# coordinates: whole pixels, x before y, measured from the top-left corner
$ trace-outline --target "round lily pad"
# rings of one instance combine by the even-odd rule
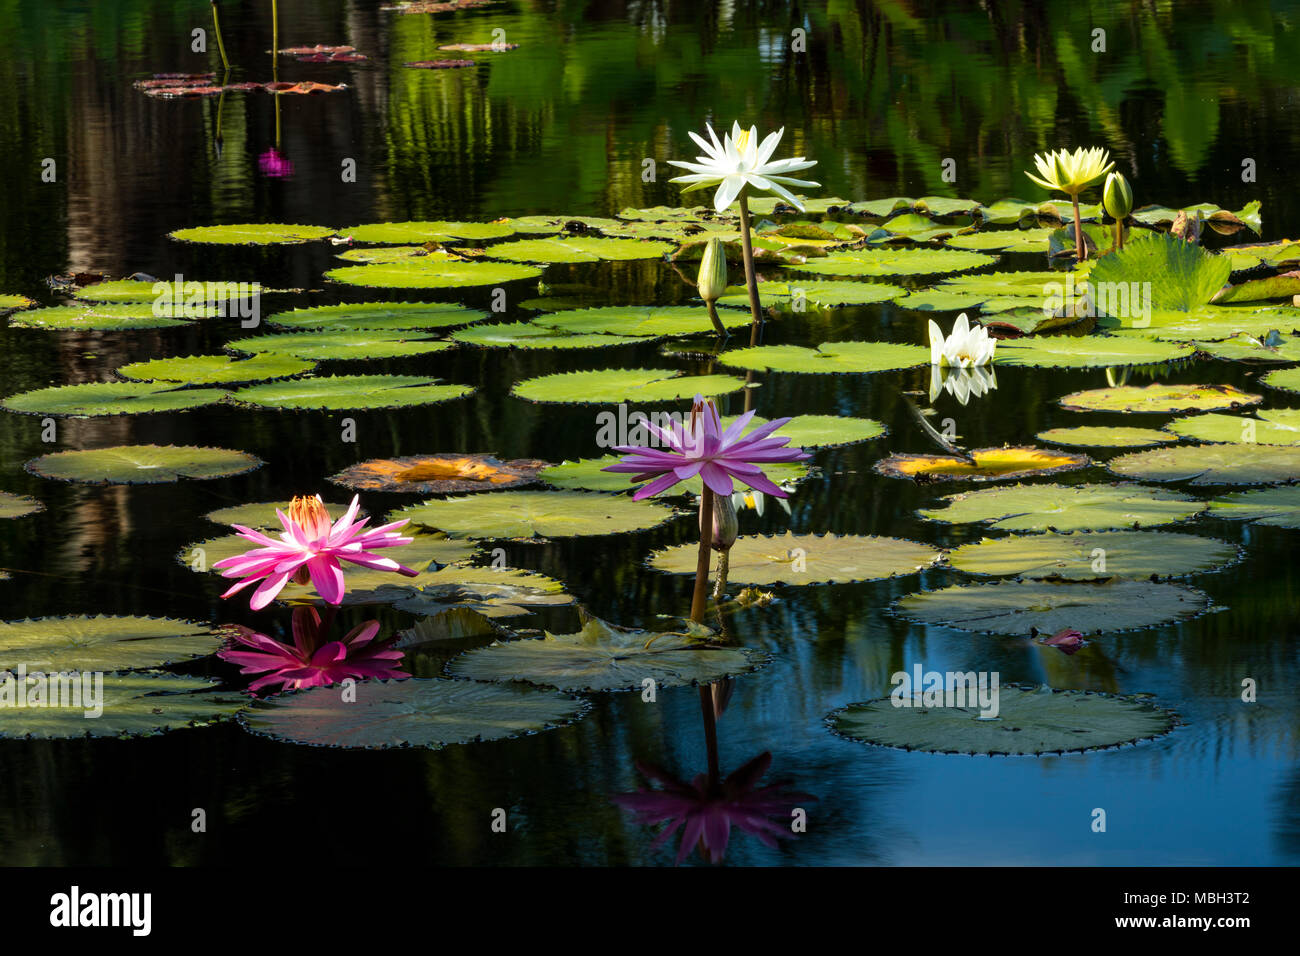
[[[547,463],[536,459],[499,460],[487,454],[461,454],[422,455],[385,459],[373,459],[353,465],[328,479],[333,483],[357,490],[431,494],[458,493],[506,489],[535,483],[539,472]]]
[[[1249,521],[1257,524],[1286,528],[1300,528],[1300,486],[1288,485],[1227,494],[1213,500],[1209,504],[1208,516],[1225,519]]]
[[[256,502],[230,506],[215,510],[205,515],[208,520],[223,525],[241,525],[256,529],[282,531],[283,527],[276,514],[277,510],[287,513],[292,502]],[[325,503],[331,521],[337,521],[349,509],[347,504]],[[364,510],[358,516],[364,517]]]
[[[712,334],[713,328],[706,309],[702,306],[676,306],[672,307],[609,307],[574,309],[561,312],[543,313],[530,320],[538,325],[556,329],[573,334],[610,334],[628,336],[656,337],[701,334]],[[749,313],[720,308],[719,317],[725,328],[732,329],[748,326],[753,321]]]
[[[617,454],[591,459],[587,459],[546,466],[537,476],[555,487],[567,489],[579,489],[612,492],[632,492],[643,485],[631,482],[629,474],[608,472],[605,468],[621,460]],[[810,468],[803,462],[781,462],[763,465],[763,473],[775,484],[789,486],[807,477]],[[702,480],[697,474],[660,494],[693,494],[699,496],[702,492]],[[736,489],[745,487],[737,481]]]
[[[132,382],[104,382],[43,388],[10,396],[0,402],[0,406],[12,411],[34,415],[89,417],[179,411],[215,403],[225,398],[230,393],[217,389],[181,389],[170,383]]]
[[[1091,464],[1087,456],[1073,452],[1035,448],[1031,446],[974,449],[970,451],[974,464],[953,456],[897,453],[876,463],[875,470],[885,476],[918,480],[957,480],[992,481],[1049,474],[1083,468]]]
[[[744,379],[726,375],[681,375],[674,370],[658,369],[607,369],[602,370],[561,373],[532,378],[516,383],[511,393],[524,400],[545,403],[646,403],[693,397],[697,394],[712,395],[736,391],[744,387]]]
[[[645,337],[609,334],[584,334],[570,333],[560,329],[550,328],[529,321],[488,325],[480,325],[455,332],[449,337],[454,341],[482,347],[564,349],[593,348],[645,343]]]
[[[1079,426],[1075,427],[1049,429],[1036,435],[1037,440],[1053,444],[1083,447],[1146,447],[1170,443],[1176,440],[1167,433],[1156,429],[1121,426]]]
[[[525,615],[531,613],[530,608],[573,604],[574,598],[565,592],[563,582],[535,572],[506,567],[454,564],[410,578],[372,572],[349,579],[350,588],[342,603],[388,603],[397,611],[419,615],[426,618],[468,611],[488,619]],[[320,600],[314,589],[304,588],[301,596],[309,600]],[[299,596],[296,585],[285,597],[294,598]]]
[[[154,288],[159,282],[139,279],[124,279],[122,280],[105,280],[74,288],[69,291],[74,298],[90,302],[120,302],[137,303],[152,302],[159,297]]]
[[[1270,372],[1261,379],[1262,383],[1269,386],[1287,391],[1300,392],[1300,367],[1277,370]]]
[[[653,527],[671,518],[675,512],[671,507],[652,500],[633,501],[629,498],[582,491],[521,491],[433,500],[401,509],[389,515],[389,520],[407,519],[414,524],[442,531],[453,537],[472,538],[511,538],[522,539],[614,534]]]
[[[673,244],[654,240],[581,236],[566,238],[546,238],[522,240],[494,245],[486,253],[492,258],[518,262],[555,263],[576,263],[609,260],[634,260],[659,258],[674,250]]]
[[[335,234],[335,230],[323,226],[278,224],[238,224],[187,228],[173,231],[168,235],[175,240],[197,243],[253,245],[278,244],[298,244],[322,239]]]
[[[364,330],[370,331],[420,329],[437,329],[474,323],[487,317],[487,313],[451,303],[387,302],[366,302],[312,307],[271,315],[264,320],[271,326],[336,332]]]
[[[1300,410],[1292,409],[1259,410],[1254,418],[1212,413],[1176,419],[1164,427],[1180,437],[1210,443],[1253,443],[1275,445],[1289,445],[1300,444]]]
[[[1038,252],[1047,253],[1054,228],[1044,228],[985,230],[959,235],[945,241],[945,245],[953,248],[971,250],[1033,253]]]
[[[234,716],[248,705],[248,699],[241,695],[216,691],[217,681],[165,673],[129,673],[102,675],[102,695],[91,691],[102,711],[96,716],[87,718],[91,710],[83,693],[80,700],[69,686],[63,688],[65,695],[60,699],[58,688],[47,682],[40,706],[0,706],[0,738],[62,739],[88,737],[135,737],[153,735],[182,728],[206,726]],[[15,692],[30,701],[36,679],[29,674],[26,687],[16,687]],[[98,679],[96,674],[78,675],[78,687],[85,687],[80,681]]]
[[[1216,539],[1168,532],[1123,530],[1064,534],[1053,532],[982,540],[963,545],[950,552],[949,561],[954,568],[971,574],[1083,580],[1122,578],[1178,577],[1201,572],[1219,570],[1241,557],[1237,546]]]
[[[16,518],[43,511],[45,506],[38,500],[30,497],[17,495],[6,492],[0,491],[0,519]]]
[[[866,373],[910,368],[926,364],[930,357],[929,350],[919,346],[882,342],[848,341],[823,344],[814,349],[791,345],[760,346],[726,351],[719,356],[719,362],[725,366],[784,372],[809,373]]]
[[[1157,414],[1243,407],[1263,402],[1261,395],[1246,392],[1229,385],[1209,385],[1153,384],[1148,386],[1128,385],[1080,391],[1063,396],[1059,401],[1062,407],[1074,411],[1106,411],[1126,413],[1150,413]]]
[[[354,242],[388,244],[420,244],[432,241],[443,242],[454,240],[481,240],[505,238],[514,235],[516,229],[508,222],[458,222],[436,221],[410,221],[400,222],[364,224],[341,230],[340,234],[350,236]]]
[[[991,528],[1009,531],[1096,531],[1161,525],[1182,521],[1204,510],[1204,504],[1185,494],[1134,484],[1109,484],[1063,485],[1051,483],[1036,483],[986,488],[945,497],[941,506],[918,510],[918,514],[927,519],[951,523],[979,522]]]
[[[430,256],[389,263],[377,263],[342,267],[328,271],[323,275],[326,279],[343,284],[370,287],[393,288],[459,288],[494,285],[525,279],[533,279],[542,275],[542,269],[531,265],[487,261],[434,258]]]
[[[1300,337],[1293,334],[1284,337],[1274,345],[1245,335],[1241,335],[1216,342],[1194,343],[1197,350],[1213,357],[1224,360],[1266,364],[1284,364],[1300,362]]]
[[[259,335],[232,340],[225,345],[228,350],[246,353],[265,353],[310,361],[374,359],[421,355],[453,348],[452,343],[433,340],[429,332],[402,330],[380,331],[350,330],[346,331],[314,331]]]
[[[807,308],[830,308],[873,304],[893,299],[906,293],[901,287],[883,283],[827,280],[807,280],[800,282],[759,282],[760,303],[765,307],[787,308],[800,312],[800,306]],[[749,309],[749,300],[747,287],[737,286],[718,299],[718,305]]]
[[[118,616],[71,616],[0,622],[0,672],[14,670],[23,664],[29,672],[88,671],[124,671],[151,668],[210,655],[221,646],[224,637],[203,624],[165,618]]]
[[[126,379],[194,384],[221,384],[244,383],[294,376],[310,371],[315,367],[315,362],[299,360],[289,356],[268,354],[240,360],[224,355],[204,355],[157,359],[129,364],[118,369],[117,373]]]
[[[4,312],[28,308],[30,306],[35,304],[33,300],[21,295],[9,294],[0,294],[0,312]]]
[[[708,682],[754,670],[763,663],[763,657],[751,649],[718,644],[708,639],[705,628],[699,633],[656,632],[614,626],[589,615],[578,633],[556,635],[546,632],[543,638],[493,642],[490,646],[469,651],[448,662],[447,671],[451,676],[491,682],[526,682],[570,692],[589,692],[641,690],[647,678],[662,688]]]
[[[254,470],[264,463],[248,453],[217,448],[189,446],[129,445],[86,450],[56,452],[33,459],[25,465],[26,470],[39,476],[72,482],[99,484],[147,484],[173,482],[184,478],[201,479],[234,476]]]
[[[345,701],[339,688],[319,687],[258,702],[244,715],[243,723],[251,732],[295,743],[328,747],[383,749],[399,747],[418,747],[436,750],[448,745],[515,737],[535,733],[570,723],[583,715],[588,705],[582,700],[551,691],[519,686],[444,679],[410,679],[401,681],[365,681],[352,688],[355,698]]]
[[[123,331],[154,329],[182,326],[188,324],[184,319],[155,315],[152,304],[125,304],[95,305],[81,304],[72,306],[60,306],[30,310],[11,316],[8,323],[11,328],[22,328],[52,330]]]
[[[1227,445],[1184,445],[1131,453],[1112,459],[1106,466],[1113,472],[1124,477],[1155,481],[1186,481],[1193,485],[1246,485],[1284,483],[1300,480],[1300,446],[1231,444]]]
[[[924,624],[941,625],[972,632],[1024,636],[1036,633],[1053,634],[1068,627],[1086,634],[1110,633],[1176,623],[1194,618],[1210,608],[1210,600],[1202,591],[1180,584],[1114,579],[1100,582],[1050,581],[1002,581],[969,585],[956,585],[906,596],[896,603],[897,610],[904,616]]]
[[[729,554],[728,580],[734,584],[765,585],[777,584],[796,585],[872,581],[915,573],[933,566],[942,558],[939,550],[906,539],[876,536],[795,534],[788,532],[778,536],[745,535],[737,538]],[[651,567],[670,573],[695,574],[698,544],[686,543],[654,552],[648,561]]]
[[[337,410],[394,408],[425,405],[463,397],[475,391],[472,386],[453,384],[435,384],[439,380],[418,376],[380,375],[349,375],[312,378],[250,386],[232,393],[234,400],[250,405],[291,409],[314,409]]]
[[[784,268],[816,274],[840,276],[873,276],[916,275],[960,272],[992,264],[998,257],[964,250],[901,248],[872,248],[831,253],[827,256],[796,264],[786,264]]]
[[[997,345],[996,358],[999,365],[1057,368],[1073,368],[1149,364],[1176,361],[1190,357],[1194,352],[1191,346],[1146,339],[1094,335],[1082,336],[1063,336],[1036,336],[1002,341]]]
[[[799,415],[794,417],[777,431],[776,436],[789,438],[789,447],[808,448],[832,447],[857,443],[884,435],[887,430],[883,424],[871,419],[832,415]],[[768,421],[756,415],[745,430],[746,434]],[[735,418],[727,417],[722,420],[725,428]]]
[[[1148,700],[1087,691],[1024,687],[1012,684],[997,687],[997,715],[983,716],[975,685],[950,707],[945,704],[943,690],[939,690],[937,705],[926,700],[921,687],[905,698],[911,706],[901,706],[895,697],[853,704],[832,713],[827,719],[832,730],[838,735],[865,743],[918,752],[1010,756],[1079,752],[1124,745],[1168,734],[1175,725],[1175,715],[1152,705]]]

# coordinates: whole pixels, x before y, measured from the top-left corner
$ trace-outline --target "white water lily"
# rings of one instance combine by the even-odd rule
[[[962,313],[955,322],[951,333],[946,339],[936,322],[929,320],[929,333],[931,348],[931,365],[943,367],[966,368],[992,363],[997,341],[990,337],[982,325],[969,323],[966,313]]]
[[[768,496],[760,492],[749,489],[734,492],[732,496],[733,507],[737,510],[748,508],[752,509],[761,517],[764,513],[766,500]],[[773,498],[787,514],[791,513],[790,505],[786,500],[779,498]]]
[[[966,405],[971,397],[977,398],[998,387],[992,366],[960,368],[942,368],[937,365],[932,365],[932,374],[930,386],[930,401],[934,402],[941,392],[945,391],[954,396],[960,404]]]
[[[804,211],[803,203],[785,187],[819,187],[819,183],[791,178],[788,174],[811,168],[817,163],[800,157],[771,161],[771,157],[783,134],[784,128],[768,135],[760,144],[756,127],[742,130],[737,121],[721,143],[710,125],[706,125],[711,144],[693,132],[688,133],[705,154],[697,157],[694,163],[669,160],[670,164],[689,171],[689,175],[676,177],[670,182],[688,184],[683,193],[718,186],[714,201],[718,213],[725,212],[747,186],[754,190],[774,193],[798,209]]]

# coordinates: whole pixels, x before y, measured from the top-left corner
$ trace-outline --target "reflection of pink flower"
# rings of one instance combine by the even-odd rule
[[[264,674],[249,685],[249,691],[256,694],[265,687],[278,684],[283,691],[334,684],[348,678],[404,679],[409,675],[399,669],[404,654],[385,643],[373,643],[381,625],[376,621],[366,622],[355,628],[339,641],[325,642],[328,630],[313,607],[299,605],[292,613],[293,646],[287,645],[245,627],[236,625],[231,628],[232,641],[254,650],[239,650],[232,646],[218,651],[218,657],[241,667],[241,674]]]
[[[1068,655],[1073,655],[1083,646],[1084,642],[1082,633],[1074,629],[1066,628],[1051,636],[1040,640],[1041,645],[1055,647]]]
[[[664,790],[643,790],[613,797],[616,804],[635,813],[638,824],[649,825],[671,821],[652,843],[656,847],[663,845],[680,827],[683,834],[675,863],[680,864],[697,844],[702,858],[714,863],[721,862],[726,854],[732,825],[754,836],[768,847],[777,847],[776,839],[791,837],[790,812],[800,802],[816,801],[817,797],[784,790],[784,784],[756,785],[771,764],[771,753],[764,752],[729,775],[715,787],[710,787],[706,774],[700,774],[688,785],[662,770],[636,761],[636,766],[644,776],[663,784]],[[778,823],[768,818],[774,814],[783,816],[785,821]]]
[[[271,178],[288,178],[294,176],[294,164],[277,149],[272,147],[259,157],[259,169],[262,175]]]
[[[401,536],[394,531],[408,523],[404,520],[366,530],[368,518],[353,522],[359,509],[359,496],[354,496],[348,511],[332,527],[326,507],[318,496],[293,498],[288,515],[277,509],[277,515],[285,529],[276,540],[243,525],[233,525],[243,538],[263,546],[238,555],[215,562],[212,568],[221,570],[224,577],[243,578],[221,596],[229,597],[254,582],[261,581],[250,602],[250,609],[260,610],[272,601],[291,579],[298,583],[311,582],[323,600],[334,605],[340,604],[346,588],[340,561],[345,561],[373,569],[399,572],[407,576],[415,576],[419,573],[371,552],[376,549],[409,544],[413,539]]]

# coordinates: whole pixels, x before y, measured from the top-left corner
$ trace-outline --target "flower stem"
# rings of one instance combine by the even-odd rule
[[[710,789],[711,794],[718,787],[721,781],[717,740],[715,707],[711,683],[710,685],[700,685],[699,693],[705,736]]]
[[[703,623],[707,602],[710,565],[713,512],[713,492],[705,482],[702,488],[699,513],[700,541],[697,559],[696,577],[690,614],[691,620],[697,623]]]
[[[706,304],[711,322],[719,336],[727,337],[728,333],[720,319],[714,302],[707,302]]]
[[[725,594],[729,567],[729,549],[720,552],[717,578],[713,592],[713,597],[716,604],[725,598]]]
[[[1072,196],[1075,228],[1076,250],[1077,261],[1084,261],[1087,257],[1086,242],[1082,230],[1079,204],[1077,195]]]
[[[1116,244],[1118,251],[1123,249],[1123,220],[1117,220],[1115,228],[1116,236]]]
[[[744,187],[738,197],[740,212],[743,257],[752,317],[752,325],[751,340],[756,336],[763,323],[754,263],[746,191],[748,187]]]
[[[230,68],[223,42],[219,21],[218,8],[218,4],[217,0],[212,0],[211,5],[214,23],[214,30],[224,69],[228,72]]]

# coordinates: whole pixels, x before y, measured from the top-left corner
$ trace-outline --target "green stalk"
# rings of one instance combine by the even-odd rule
[[[700,505],[700,541],[697,556],[697,568],[690,616],[692,621],[703,624],[707,605],[709,575],[711,559],[711,547],[713,512],[713,493],[707,483],[703,483]]]
[[[719,336],[726,337],[729,335],[728,331],[721,321],[717,312],[715,303],[711,301],[706,303],[707,308],[710,319],[715,329]]]
[[[1078,194],[1074,194],[1072,197],[1075,228],[1076,248],[1076,253],[1077,261],[1084,261],[1087,257],[1086,243],[1082,231]]]
[[[230,66],[224,46],[219,22],[218,9],[218,0],[211,0],[211,6],[214,23],[214,31],[216,35],[219,51],[225,71],[229,72]]]
[[[757,284],[750,230],[749,215],[746,192],[749,186],[744,186],[741,191],[738,198],[740,210],[743,257],[752,318],[751,344],[756,344],[758,330],[762,325],[763,321]]]

